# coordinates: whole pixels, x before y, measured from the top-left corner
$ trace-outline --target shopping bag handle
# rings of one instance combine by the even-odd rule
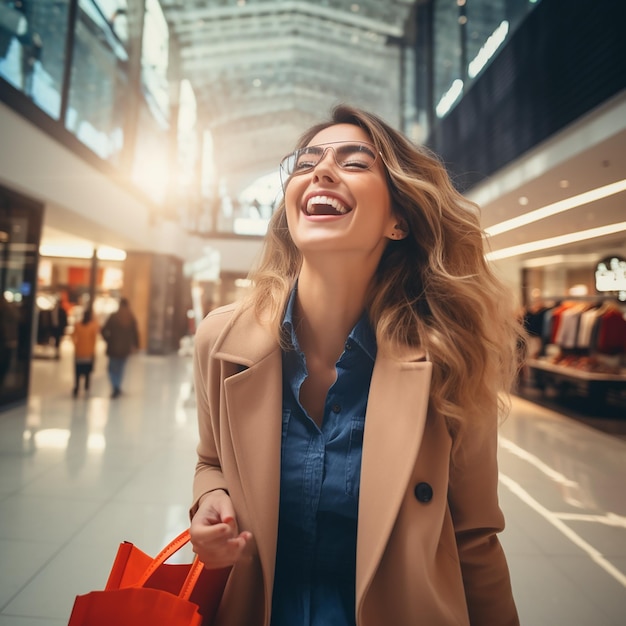
[[[190,541],[189,529],[186,529],[161,550],[148,567],[138,581],[136,587],[143,587],[156,570]],[[198,556],[196,555],[180,591],[179,597],[185,600],[189,599],[204,567]]]

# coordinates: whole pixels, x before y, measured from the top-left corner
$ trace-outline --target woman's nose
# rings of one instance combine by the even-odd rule
[[[330,180],[334,180],[337,166],[333,150],[331,147],[327,147],[319,162],[315,166],[313,170],[314,178],[319,179],[324,178]]]

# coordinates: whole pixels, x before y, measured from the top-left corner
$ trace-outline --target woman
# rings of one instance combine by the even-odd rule
[[[84,376],[84,388],[85,392],[89,391],[90,383],[90,376],[93,370],[96,348],[96,344],[99,331],[98,323],[92,317],[92,313],[91,309],[87,309],[84,313],[81,321],[75,324],[72,334],[72,338],[74,345],[75,379],[75,385],[73,389],[73,396],[77,397],[80,385],[80,381]]]
[[[121,298],[118,310],[109,317],[103,326],[102,335],[107,343],[108,369],[108,374],[112,389],[111,398],[118,398],[121,394],[121,386],[128,357],[139,347],[139,339],[137,323],[127,298]]]
[[[295,152],[283,160],[284,198],[271,221],[265,249],[248,301],[213,311],[200,326],[196,341],[195,375],[200,435],[190,530],[194,549],[208,568],[232,567],[217,618],[217,626],[299,626],[464,625],[501,626],[518,624],[505,558],[496,535],[505,525],[497,500],[496,444],[499,394],[515,380],[515,347],[520,333],[510,298],[487,266],[477,210],[454,190],[442,165],[375,116],[343,105],[335,109],[331,120],[305,132]]]

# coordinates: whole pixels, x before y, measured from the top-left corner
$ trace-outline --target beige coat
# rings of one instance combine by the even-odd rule
[[[450,463],[451,437],[442,417],[428,412],[428,397],[432,364],[421,354],[413,354],[399,361],[377,356],[371,382],[364,433],[357,544],[356,609],[357,626],[513,626],[519,624],[512,596],[506,560],[496,535],[505,523],[497,502],[496,417],[491,428],[466,434],[463,450],[453,467]],[[280,470],[282,370],[281,350],[267,330],[256,321],[251,311],[233,315],[233,306],[214,310],[200,325],[196,338],[195,377],[200,431],[199,460],[194,485],[194,503],[205,492],[218,488],[228,489],[235,508],[240,530],[250,530],[254,538],[249,554],[233,567],[217,618],[217,626],[269,626],[277,538]]]

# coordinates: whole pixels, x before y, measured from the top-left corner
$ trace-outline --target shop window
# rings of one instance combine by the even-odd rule
[[[37,269],[37,249],[40,237],[43,208],[37,203],[0,187],[0,408],[27,397],[35,310],[34,302],[36,291]]]
[[[75,31],[73,59],[71,73],[68,108],[65,121],[66,127],[94,152],[104,159],[115,162],[121,154],[124,140],[124,109],[129,92],[128,85],[128,55],[122,41],[116,33],[113,22],[103,14],[101,4],[90,0],[79,0]]]
[[[0,76],[29,97],[33,102],[54,119],[59,119],[60,114],[62,85],[65,65],[65,45],[67,29],[69,1],[45,2],[26,1],[4,2],[0,0]]]

